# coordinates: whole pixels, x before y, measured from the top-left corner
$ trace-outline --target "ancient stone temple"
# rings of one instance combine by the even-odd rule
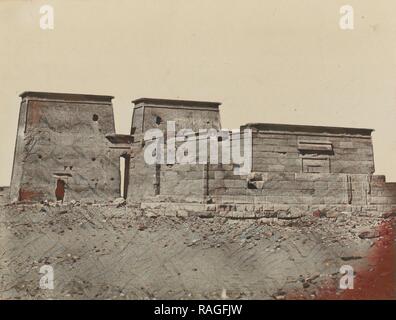
[[[371,129],[257,123],[240,126],[241,132],[249,131],[251,135],[251,169],[245,174],[234,174],[240,165],[232,161],[217,163],[197,161],[196,165],[171,162],[150,164],[144,158],[145,151],[154,141],[145,135],[150,130],[158,130],[164,133],[163,137],[165,150],[176,148],[182,143],[178,142],[171,146],[167,139],[186,127],[194,132],[185,133],[186,139],[200,130],[221,130],[219,103],[213,102],[142,98],[135,101],[130,135],[115,134],[111,96],[24,92],[22,96],[11,186],[11,201],[33,200],[80,200],[109,201],[122,195],[130,203],[146,206],[166,206],[171,203],[201,211],[220,210],[257,215],[279,208],[291,208],[305,211],[328,206],[336,207],[342,210],[355,210],[363,207],[367,210],[383,210],[396,205],[396,183],[386,183],[385,177],[375,175]],[[216,138],[218,153],[223,157],[222,148],[233,143],[235,139],[232,135]],[[124,160],[125,170],[120,174],[120,158]],[[175,126],[169,128],[169,122],[173,122]],[[203,138],[198,138],[197,143],[201,143]]]

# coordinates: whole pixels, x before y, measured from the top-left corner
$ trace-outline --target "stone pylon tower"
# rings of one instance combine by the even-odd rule
[[[119,195],[120,182],[119,157],[111,151],[106,135],[115,133],[115,129],[112,102],[112,96],[34,92],[25,92],[20,95],[22,99],[20,107],[10,193],[11,201],[64,200],[81,199],[102,200],[113,199]]]

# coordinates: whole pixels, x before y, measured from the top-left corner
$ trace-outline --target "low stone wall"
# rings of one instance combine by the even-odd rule
[[[375,215],[379,215],[396,208],[396,183],[386,183],[383,176],[374,176],[362,174],[356,174],[280,173],[275,172],[269,173],[251,173],[248,177],[233,175],[233,165],[209,165],[206,170],[203,166],[198,167],[180,166],[179,171],[174,167],[161,170],[161,193],[150,197],[146,197],[142,202],[154,208],[158,206],[162,211],[172,215],[200,214],[209,211],[213,214],[227,214],[250,218],[272,216],[273,212],[284,211],[303,214],[312,212],[316,210],[332,211],[363,212]],[[206,180],[201,177],[207,169]],[[205,183],[207,188],[205,193]]]
[[[209,195],[217,199],[226,196],[246,196],[248,203],[279,203],[283,204],[330,205],[365,205],[369,204],[368,194],[370,188],[368,175],[362,175],[302,173],[253,172],[247,177],[233,176],[232,171],[228,170],[219,171],[213,170],[213,174],[209,170],[209,177],[214,179],[209,179]]]
[[[204,165],[173,164],[175,165],[160,165],[159,170],[159,193],[162,195],[172,195],[176,194],[181,196],[194,197],[201,200],[205,191],[204,180],[205,182],[204,171]]]
[[[389,205],[396,204],[396,183],[387,183],[384,175],[379,175],[377,176],[373,176],[371,186],[371,194],[370,203],[377,205],[385,205],[383,206]]]
[[[264,221],[277,222],[287,221],[299,219],[305,216],[311,216],[332,218],[336,218],[341,214],[354,215],[377,218],[386,216],[392,209],[389,207],[370,205],[365,206],[347,205],[304,205],[268,204],[251,204],[234,203],[232,198],[228,199],[227,203],[206,204],[202,203],[168,202],[165,198],[157,199],[157,202],[142,202],[139,207],[142,209],[144,215],[152,216],[199,217],[205,218],[218,217],[222,217],[230,219],[259,219]],[[396,213],[396,205],[393,205],[393,212]],[[240,201],[240,199],[234,199],[234,201]]]

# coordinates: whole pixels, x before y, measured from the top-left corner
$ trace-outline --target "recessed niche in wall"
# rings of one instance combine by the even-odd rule
[[[298,140],[298,151],[302,154],[323,154],[332,155],[334,154],[333,147],[332,143],[328,141],[311,141],[303,140],[305,141],[300,140],[299,142]]]
[[[162,123],[162,118],[158,116],[156,116],[155,118],[155,122],[158,126],[159,125]]]
[[[330,173],[330,159],[326,158],[303,158],[302,161],[302,172],[307,173]]]

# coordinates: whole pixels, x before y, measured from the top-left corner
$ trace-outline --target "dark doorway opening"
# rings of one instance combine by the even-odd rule
[[[55,191],[56,200],[59,201],[64,201],[65,191],[65,181],[59,178],[57,179],[57,183]]]

